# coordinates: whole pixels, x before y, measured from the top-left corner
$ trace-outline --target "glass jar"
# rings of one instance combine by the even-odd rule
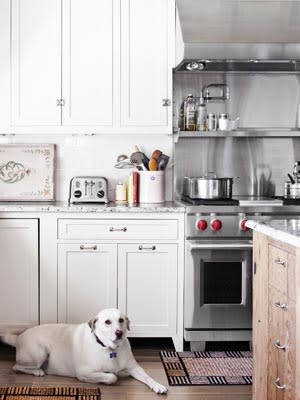
[[[219,130],[226,131],[226,130],[230,130],[230,118],[229,114],[225,113],[219,115],[218,126],[219,126]]]

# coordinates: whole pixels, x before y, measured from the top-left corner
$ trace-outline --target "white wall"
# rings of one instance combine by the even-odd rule
[[[15,135],[0,136],[0,144],[9,143],[56,143],[56,166],[55,170],[56,200],[67,201],[69,193],[69,182],[73,176],[97,175],[106,177],[109,182],[109,199],[114,200],[114,188],[117,181],[120,180],[124,181],[128,175],[132,170],[127,169],[123,170],[113,168],[118,154],[125,154],[130,155],[134,151],[134,145],[138,144],[148,157],[156,149],[160,149],[166,154],[170,156],[169,166],[172,162],[172,137],[165,135],[119,135],[113,134],[89,136],[91,135],[44,135]],[[166,171],[166,200],[172,200],[172,167]]]

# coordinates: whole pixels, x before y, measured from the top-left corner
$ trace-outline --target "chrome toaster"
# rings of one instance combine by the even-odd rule
[[[108,203],[108,182],[106,178],[97,176],[77,176],[72,178],[70,184],[69,203]]]

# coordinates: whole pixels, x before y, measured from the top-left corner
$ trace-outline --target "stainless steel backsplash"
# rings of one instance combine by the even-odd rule
[[[214,171],[218,177],[232,177],[236,178],[233,186],[233,195],[269,196],[278,195],[283,195],[284,191],[284,183],[287,179],[287,173],[292,171],[294,161],[300,159],[300,138],[236,138],[228,137],[226,138],[213,138],[179,139],[179,141],[175,146],[175,163],[174,172],[176,197],[180,196],[182,192],[182,181],[184,176],[200,176],[204,175],[208,172]]]
[[[238,177],[233,186],[233,195],[247,195],[260,196],[283,195],[284,191],[284,183],[287,179],[287,173],[292,171],[294,161],[300,160],[300,138],[278,137],[280,138],[222,137],[216,138],[179,139],[175,146],[174,188],[177,196],[181,194],[182,188],[182,177],[187,176],[200,176],[214,170],[218,177]],[[174,98],[176,110],[180,106],[181,102],[189,93],[199,95],[202,87],[211,83],[227,83],[230,90],[230,100],[225,103],[208,103],[208,112],[229,112],[233,118],[240,117],[240,127],[277,128],[295,128],[297,123],[297,110],[300,103],[300,76],[289,74],[248,74],[244,73],[232,74],[216,73],[198,74],[184,73],[182,74],[174,74]]]

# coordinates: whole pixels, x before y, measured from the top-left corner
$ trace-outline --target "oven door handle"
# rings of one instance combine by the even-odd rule
[[[198,244],[192,243],[187,243],[188,249],[189,250],[193,250],[214,249],[250,249],[254,248],[252,242],[248,242],[244,243],[213,243],[209,244],[205,243],[196,243]]]

